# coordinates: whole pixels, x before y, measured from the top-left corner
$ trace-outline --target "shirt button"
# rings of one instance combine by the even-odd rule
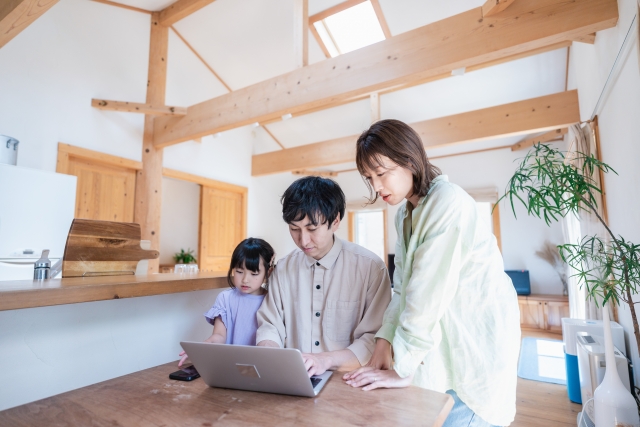
[[[316,285],[316,289],[320,289],[322,287],[320,285]]]
[[[318,262],[316,262],[316,266],[320,266],[320,263]]]
[[[316,314],[316,317],[320,317],[320,312],[316,312],[315,316]]]
[[[320,342],[319,344],[319,341],[315,341],[314,345],[315,343],[315,346],[319,346]]]

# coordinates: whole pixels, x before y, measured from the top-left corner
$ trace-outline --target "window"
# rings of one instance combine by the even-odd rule
[[[383,40],[389,36],[389,32],[385,22],[380,8],[376,0],[358,1],[347,1],[327,10],[310,17],[310,28],[320,46],[328,57],[332,57],[364,47]]]
[[[486,224],[487,227],[492,231],[496,238],[499,249],[501,250],[500,222],[499,215],[499,206],[494,204],[495,203],[480,201],[476,201],[476,206],[478,214],[478,217],[482,223]]]
[[[370,211],[349,212],[349,232],[351,241],[373,252],[386,262],[386,211],[382,210]]]

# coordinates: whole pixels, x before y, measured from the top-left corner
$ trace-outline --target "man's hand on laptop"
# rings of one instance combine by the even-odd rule
[[[276,342],[269,340],[264,340],[257,343],[257,346],[272,347],[276,348],[280,348],[280,344],[279,346]]]
[[[308,372],[309,377],[316,375],[320,375],[327,371],[332,365],[331,358],[326,355],[326,353],[318,353],[314,354],[310,353],[302,353],[303,360],[306,368]]]
[[[320,375],[329,370],[355,370],[361,366],[359,361],[353,352],[347,349],[317,353],[301,353],[310,378],[312,375]]]

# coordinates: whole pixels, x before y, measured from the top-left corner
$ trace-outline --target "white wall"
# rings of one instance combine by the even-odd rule
[[[194,251],[194,255],[198,260],[198,246],[200,191],[200,186],[194,183],[168,178],[163,178],[163,200],[161,218],[160,253],[160,264],[174,264],[173,255],[182,249],[186,251],[190,249]]]
[[[134,160],[141,160],[143,115],[102,111],[90,107],[91,97],[144,103],[146,91],[150,19],[147,15],[85,0],[62,0],[0,50],[0,133],[20,139],[18,166],[55,171],[58,141]],[[0,387],[0,410],[175,360],[180,350],[179,340],[203,340],[211,331],[202,314],[213,302],[218,291],[197,292],[0,312],[0,348],[5,359],[14,361],[19,368],[6,370],[3,381],[13,387]],[[163,166],[249,187],[253,135],[247,127],[223,133],[219,138],[206,137],[201,144],[189,142],[165,149]],[[220,92],[213,77],[170,35],[167,104],[187,105]],[[170,184],[163,201],[163,235],[161,230],[164,259],[176,250],[166,238],[177,232],[193,240],[193,230],[186,230],[170,219],[183,216],[186,198],[193,218],[193,187],[184,194]]]
[[[610,226],[613,232],[633,242],[640,242],[640,198],[636,197],[640,176],[638,161],[640,157],[640,80],[640,68],[638,62],[638,40],[635,36],[633,44],[624,57],[621,70],[614,81],[599,115],[602,160],[614,168],[619,175],[611,174],[605,176],[606,199]],[[578,88],[581,114],[584,121],[590,118],[615,59],[637,9],[636,0],[618,0],[620,20],[615,28],[597,33],[595,45],[574,43],[571,50],[570,75],[570,88]],[[633,360],[636,384],[640,381],[640,362],[629,308],[624,303],[619,309],[619,320],[625,330],[627,345]],[[633,300],[640,301],[640,297],[636,296]],[[638,32],[637,26],[632,31]]]

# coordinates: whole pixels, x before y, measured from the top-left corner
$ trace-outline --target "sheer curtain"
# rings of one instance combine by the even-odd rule
[[[578,215],[571,214],[564,218],[563,229],[565,241],[569,243],[576,244],[580,242],[584,236],[591,236],[596,235],[608,242],[609,238],[604,227],[598,220],[595,214],[588,211],[581,210]],[[583,163],[575,157],[578,152],[599,158],[598,143],[595,130],[596,122],[590,122],[572,125],[569,128],[570,146],[567,155],[566,161],[573,163],[576,167],[581,168]],[[579,285],[577,277],[570,277],[576,273],[569,268],[569,292],[570,314],[572,318],[587,319],[597,319],[602,317],[594,300],[587,300],[586,287]],[[597,205],[598,214],[606,220],[604,205],[605,202],[601,194],[595,194]],[[594,170],[590,177],[598,188],[603,189],[599,170]]]

